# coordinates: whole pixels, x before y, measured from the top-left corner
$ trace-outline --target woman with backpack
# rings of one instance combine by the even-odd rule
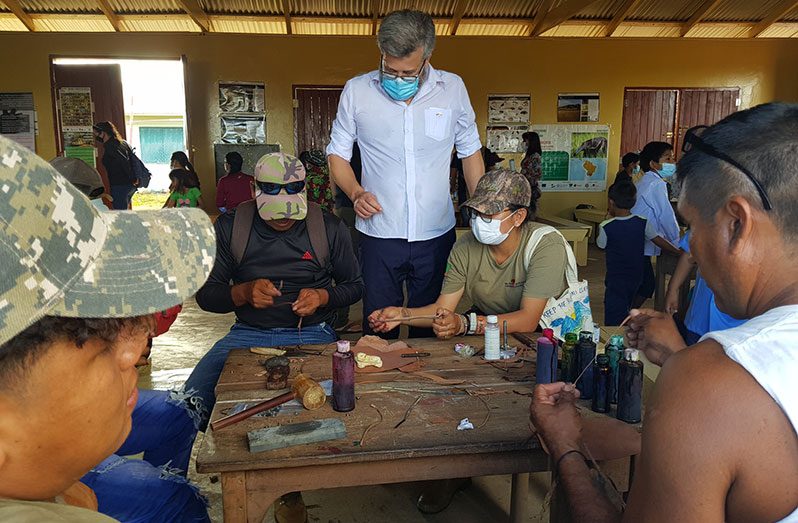
[[[113,210],[126,210],[130,208],[132,195],[135,193],[138,182],[134,175],[130,160],[132,154],[132,150],[128,143],[122,138],[114,124],[107,121],[96,123],[93,127],[93,132],[95,139],[103,144],[103,152],[102,163],[106,171],[110,188],[110,193],[113,199],[112,206]]]

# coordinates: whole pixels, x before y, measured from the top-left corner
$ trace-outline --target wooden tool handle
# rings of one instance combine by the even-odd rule
[[[219,419],[211,423],[211,429],[215,431],[225,427],[239,422],[261,412],[265,411],[292,400],[296,397],[293,391],[262,402],[257,404],[242,411]]]

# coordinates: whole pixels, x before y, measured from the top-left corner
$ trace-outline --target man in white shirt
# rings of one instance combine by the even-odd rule
[[[710,128],[692,128],[685,133],[685,153],[676,172],[681,186],[679,213],[691,224],[690,250],[715,297],[719,308],[734,318],[749,320],[738,327],[705,334],[697,344],[686,348],[669,315],[652,310],[634,311],[627,340],[663,368],[646,408],[642,437],[642,449],[623,520],[652,522],[691,521],[798,521],[798,395],[794,389],[798,369],[798,221],[796,217],[798,194],[798,104],[767,104],[733,114]],[[548,446],[559,483],[565,489],[573,521],[620,521],[621,515],[590,477],[573,384],[556,383],[536,386],[531,411],[533,424]]]
[[[377,37],[381,56],[379,69],[349,80],[342,93],[327,152],[331,171],[337,185],[353,201],[357,230],[361,232],[361,264],[365,286],[364,319],[373,311],[388,306],[401,306],[404,301],[403,284],[408,288],[408,308],[432,303],[440,292],[447,258],[455,239],[455,216],[449,190],[449,166],[453,147],[462,160],[467,185],[472,192],[484,170],[475,118],[463,80],[454,74],[434,69],[429,62],[435,43],[435,29],[431,16],[417,11],[404,10],[391,13],[382,21]],[[349,162],[355,140],[359,144],[362,160],[362,184],[357,182]],[[431,336],[431,330],[411,328],[411,336]],[[364,329],[370,333],[368,322],[364,320]]]

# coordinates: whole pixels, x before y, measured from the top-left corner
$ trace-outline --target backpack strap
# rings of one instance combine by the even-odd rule
[[[571,247],[562,235],[555,227],[544,225],[535,229],[532,233],[526,245],[524,260],[524,267],[528,271],[534,251],[542,238],[546,235],[552,233],[556,233],[563,243],[566,253],[567,260],[566,275],[566,280],[569,286],[578,283],[578,276],[575,257]]]
[[[232,233],[230,242],[232,255],[237,265],[240,265],[245,253],[248,244],[256,210],[256,201],[254,199],[241,203],[236,207],[235,212]]]
[[[321,206],[314,202],[309,201],[306,220],[306,224],[311,246],[316,256],[317,261],[322,268],[326,269],[328,264],[330,251],[329,246],[329,242],[323,216],[323,212]]]

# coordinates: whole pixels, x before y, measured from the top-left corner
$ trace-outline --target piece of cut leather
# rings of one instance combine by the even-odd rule
[[[415,349],[406,348],[388,352],[383,351],[368,345],[357,345],[351,349],[355,356],[359,353],[364,353],[370,356],[376,356],[380,358],[383,366],[379,367],[370,366],[362,368],[356,367],[355,369],[357,373],[371,373],[384,372],[398,369],[402,370],[405,367],[410,367],[416,370],[420,367],[416,358],[403,358],[402,353],[415,353]]]

